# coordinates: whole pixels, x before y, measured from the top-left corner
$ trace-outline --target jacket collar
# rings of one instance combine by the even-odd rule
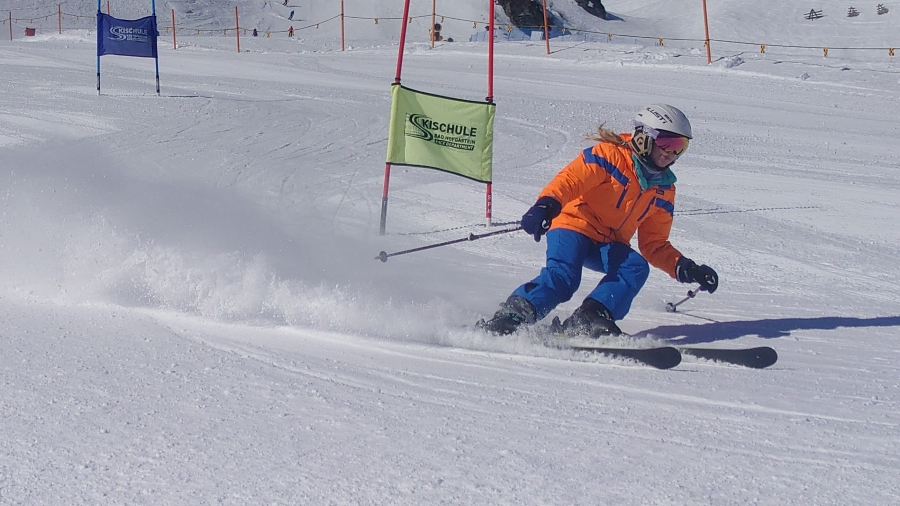
[[[653,170],[646,166],[637,155],[632,152],[631,155],[640,184],[642,190],[646,190],[651,187],[656,186],[664,186],[673,184],[678,180],[671,169],[667,168],[661,172]]]

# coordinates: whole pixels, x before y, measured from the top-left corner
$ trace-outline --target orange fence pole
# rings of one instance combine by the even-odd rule
[[[236,22],[235,28],[236,32],[237,48],[237,52],[240,53],[240,46],[239,27],[238,8],[239,7],[235,6],[235,24]]]
[[[107,15],[111,15],[110,4],[109,0],[107,0]]]
[[[434,49],[435,35],[435,28],[436,6],[436,0],[433,0],[432,5],[432,23],[430,32],[431,34],[431,48]]]
[[[704,21],[705,31],[705,43],[706,47],[708,64],[711,64],[711,53],[709,32],[708,23],[707,13],[706,0],[702,0]]]
[[[174,9],[171,10],[172,22],[173,44],[173,50],[177,50],[176,32],[175,13]]]
[[[543,0],[543,11],[544,27],[544,31],[546,47],[546,52],[549,56],[550,53],[549,36],[549,30],[548,26],[547,13],[546,0]]]

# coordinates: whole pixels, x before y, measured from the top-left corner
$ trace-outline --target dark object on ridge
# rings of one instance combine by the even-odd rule
[[[583,8],[584,10],[593,15],[605,20],[607,19],[607,13],[605,8],[600,0],[575,0],[576,4]]]
[[[540,1],[530,0],[496,0],[496,4],[500,6],[515,27],[535,29],[543,27],[544,22],[542,5]],[[554,20],[548,9],[548,22],[551,26],[555,25]]]

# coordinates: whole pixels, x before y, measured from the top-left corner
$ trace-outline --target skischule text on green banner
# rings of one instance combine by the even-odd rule
[[[388,144],[387,163],[397,165],[408,165],[436,169],[457,174],[478,181],[488,183],[492,182],[492,151],[495,104],[462,100],[423,93],[395,84],[392,88],[392,104]]]

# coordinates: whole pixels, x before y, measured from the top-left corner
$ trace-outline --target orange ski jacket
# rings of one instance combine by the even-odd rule
[[[652,186],[642,189],[630,149],[608,142],[601,142],[584,151],[556,175],[540,193],[539,197],[551,196],[562,204],[561,214],[552,221],[551,229],[562,228],[579,232],[600,243],[620,242],[628,245],[637,231],[639,251],[649,263],[675,278],[675,266],[682,254],[668,242],[673,219],[675,191],[674,184]],[[630,140],[630,135],[621,135],[625,141]]]

